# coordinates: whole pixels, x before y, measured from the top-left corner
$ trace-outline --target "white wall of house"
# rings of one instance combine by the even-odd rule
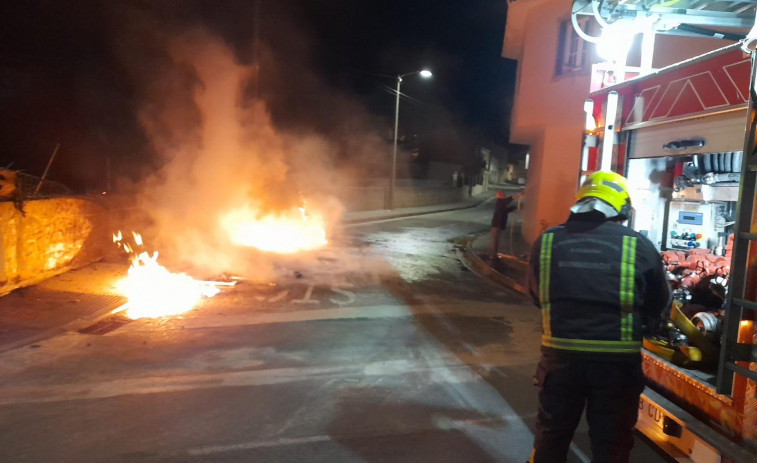
[[[561,223],[566,219],[569,207],[573,204],[577,187],[584,119],[583,103],[589,92],[591,62],[582,70],[556,75],[561,22],[570,19],[571,2],[560,0],[520,0],[509,2],[502,56],[518,60],[516,91],[511,117],[510,142],[530,145],[530,160],[526,188],[528,206],[524,211],[522,232],[527,242],[532,242],[544,228]],[[660,68],[699,54],[728,45],[728,41],[713,39],[657,35],[653,67]],[[596,62],[593,46],[589,46],[591,59]]]

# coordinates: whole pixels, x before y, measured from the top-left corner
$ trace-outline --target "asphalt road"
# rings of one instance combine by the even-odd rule
[[[92,333],[68,332],[39,343],[0,353],[0,462],[525,462],[530,452],[537,404],[532,378],[538,356],[540,314],[521,295],[481,279],[462,264],[455,250],[456,239],[487,230],[491,204],[473,209],[345,227],[328,250],[300,263],[291,259],[277,269],[278,277],[268,282],[243,282],[217,295],[181,318],[119,322]],[[569,462],[589,462],[587,430],[583,426],[576,436]],[[662,460],[640,441],[631,461],[650,463]]]

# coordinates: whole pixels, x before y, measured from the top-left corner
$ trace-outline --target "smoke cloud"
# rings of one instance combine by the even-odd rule
[[[249,277],[266,277],[273,265],[264,254],[232,244],[229,233],[221,227],[223,216],[241,207],[260,218],[269,215],[287,215],[309,202],[310,213],[321,213],[310,204],[318,204],[330,225],[337,221],[342,210],[337,200],[317,184],[327,181],[329,143],[315,135],[297,138],[279,134],[272,125],[264,104],[246,94],[256,69],[239,63],[231,50],[222,40],[203,29],[195,29],[171,36],[153,35],[166,54],[156,56],[152,67],[141,64],[134,73],[140,78],[142,103],[137,116],[156,155],[158,168],[138,186],[136,196],[139,209],[146,212],[152,226],[144,231],[146,247],[160,250],[162,262],[208,274],[232,272]],[[298,166],[297,171],[290,168],[290,159]]]
[[[174,270],[188,271],[195,275],[206,277],[228,272],[253,280],[273,279],[278,271],[295,261],[300,269],[312,262],[324,263],[315,252],[300,252],[293,255],[275,255],[235,244],[224,225],[230,215],[241,214],[255,220],[280,217],[301,219],[300,208],[304,206],[308,219],[322,217],[330,239],[343,212],[338,196],[341,175],[335,170],[334,157],[337,147],[322,136],[302,131],[289,133],[276,129],[264,101],[256,97],[258,80],[255,66],[240,63],[232,48],[222,39],[205,28],[196,27],[179,32],[164,33],[154,24],[142,23],[131,32],[132,40],[121,43],[125,61],[138,87],[141,102],[137,115],[157,159],[157,168],[136,186],[135,198],[139,210],[147,214],[147,220],[140,221],[146,249],[159,249],[161,263]],[[348,143],[373,148],[380,144],[380,138],[366,130]],[[325,260],[327,266],[339,261],[332,256]],[[285,235],[273,238],[286,240]]]

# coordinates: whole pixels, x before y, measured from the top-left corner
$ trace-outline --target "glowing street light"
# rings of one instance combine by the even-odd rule
[[[392,166],[390,183],[389,188],[389,209],[394,209],[394,198],[396,179],[397,145],[398,137],[399,106],[401,93],[400,90],[402,81],[404,77],[412,75],[419,74],[422,78],[427,79],[432,77],[432,72],[426,69],[403,74],[397,76],[395,111],[393,146]]]

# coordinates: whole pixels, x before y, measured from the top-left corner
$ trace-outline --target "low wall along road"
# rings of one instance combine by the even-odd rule
[[[0,294],[5,294],[19,287],[32,284],[72,269],[85,266],[102,258],[109,243],[110,231],[107,226],[106,208],[91,200],[83,198],[68,197],[64,198],[45,199],[23,202],[22,211],[11,201],[0,202]]]
[[[404,186],[398,186],[395,190],[395,201],[394,208],[418,207],[459,202],[466,197],[467,189],[463,188],[448,187],[423,188]],[[355,212],[360,211],[382,210],[388,208],[388,188],[381,186],[368,186],[364,187],[350,187],[345,195],[341,198],[347,211]]]

